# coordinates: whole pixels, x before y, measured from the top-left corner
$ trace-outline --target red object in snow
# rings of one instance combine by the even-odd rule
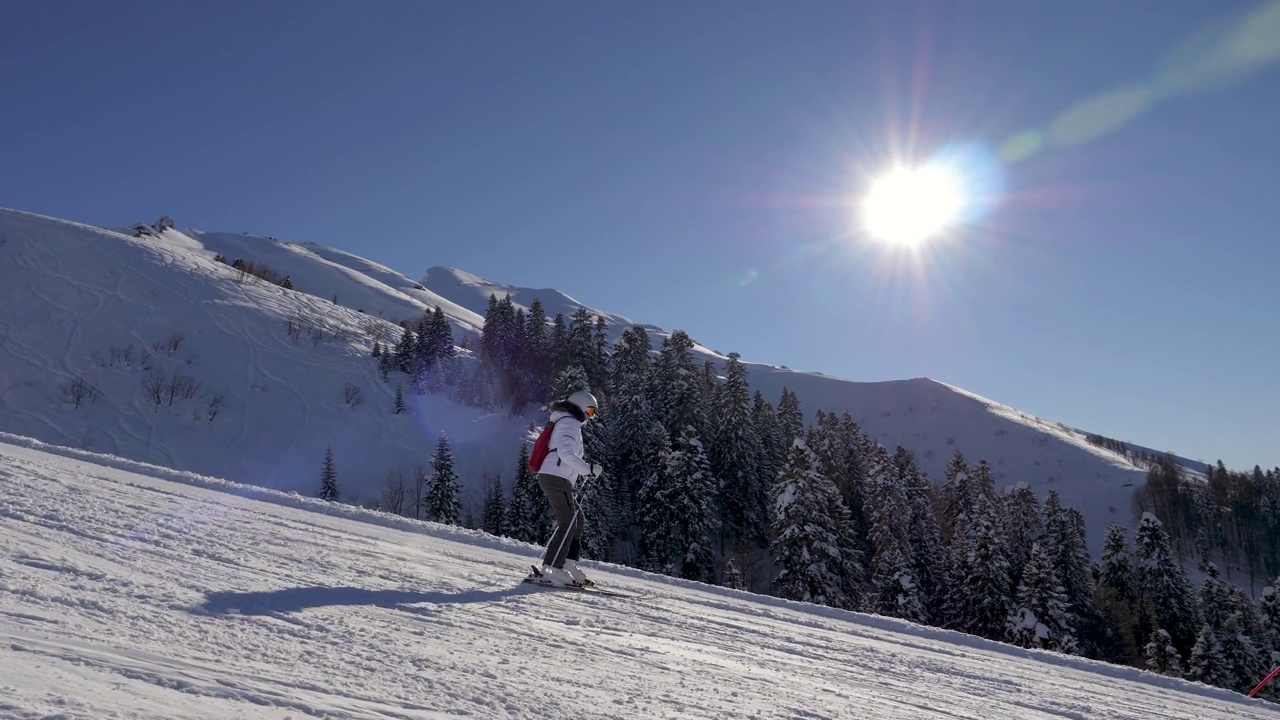
[[[1249,697],[1254,697],[1259,692],[1272,680],[1278,676],[1280,676],[1280,666],[1279,666],[1274,670],[1264,679],[1249,693]]]

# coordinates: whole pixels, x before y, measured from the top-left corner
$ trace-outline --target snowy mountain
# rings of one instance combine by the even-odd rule
[[[392,415],[395,387],[382,382],[368,353],[375,338],[397,338],[400,330],[391,321],[419,318],[427,304],[448,308],[457,336],[477,331],[481,319],[393,273],[337,251],[242,236],[165,230],[141,237],[9,211],[0,214],[0,428],[40,439],[269,487],[314,494],[325,449],[330,445],[354,495],[373,495],[389,467],[424,464],[440,432],[446,431],[458,452],[460,471],[475,477],[513,464],[515,440],[525,421],[462,407],[438,396],[407,393],[410,413]],[[297,291],[287,291],[214,259],[244,257],[289,276]]]
[[[559,290],[507,287],[454,269],[433,267],[417,282],[391,269],[335,249],[234,233],[182,232],[164,222],[140,232],[107,230],[16,211],[0,213],[0,430],[270,488],[315,494],[324,450],[332,446],[348,500],[371,501],[392,469],[424,465],[441,431],[449,436],[471,501],[477,501],[484,478],[511,478],[519,437],[540,418],[535,410],[520,418],[458,405],[441,396],[405,393],[410,412],[392,415],[396,383],[383,383],[370,353],[374,340],[398,340],[397,321],[414,321],[438,305],[453,326],[455,343],[472,345],[479,332],[490,294],[507,295],[520,307],[541,299],[549,315],[570,315],[583,305]],[[938,481],[953,451],[991,463],[1000,486],[1024,482],[1041,494],[1055,488],[1065,504],[1083,511],[1095,554],[1112,519],[1131,525],[1130,498],[1146,470],[1122,455],[1087,442],[1085,432],[1032,416],[929,378],[867,383],[749,363],[749,382],[775,404],[784,386],[796,393],[809,420],[817,410],[848,413],[889,449],[901,444],[914,452],[922,468]],[[228,265],[239,258],[289,278],[290,291]],[[613,339],[634,322],[627,318],[589,308],[606,319]],[[721,363],[726,356],[697,345],[698,357]],[[656,346],[667,332],[647,325]]]
[[[9,436],[0,437],[0,715],[13,718],[270,719],[608,718],[614,720],[664,718],[1069,718],[1249,720],[1278,717],[1274,705],[1209,686],[1053,653],[1022,649],[910,623],[707,586],[610,565],[585,563],[598,583],[641,596],[633,600],[533,588],[518,581],[538,549],[453,527],[440,526]],[[120,274],[119,294],[162,301],[172,289]],[[89,316],[114,295],[88,290],[57,298]],[[42,271],[68,280],[73,263],[37,253]],[[108,278],[122,255],[90,255]],[[39,349],[27,332],[10,357],[25,357]],[[209,293],[209,326],[214,327],[222,297]],[[217,270],[166,255],[196,274]],[[86,237],[113,246],[121,241],[85,229]],[[4,236],[16,242],[11,217]],[[133,327],[147,330],[145,314]],[[129,255],[140,266],[149,256]]]

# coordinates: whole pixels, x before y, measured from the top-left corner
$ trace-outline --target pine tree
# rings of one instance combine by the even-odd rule
[[[482,511],[481,529],[492,535],[499,536],[510,535],[510,524],[507,517],[508,512],[504,489],[500,477],[494,475],[486,491]]]
[[[839,421],[839,435],[841,439],[838,449],[838,456],[832,458],[833,466],[840,470],[833,474],[851,515],[853,531],[859,547],[866,558],[870,556],[869,526],[866,511],[867,487],[871,464],[873,441],[853,419],[849,412],[844,412]]]
[[[634,560],[639,543],[634,521],[638,516],[638,499],[640,486],[658,464],[658,453],[667,446],[666,437],[656,446],[651,441],[650,430],[655,419],[651,404],[652,362],[650,357],[651,343],[648,334],[643,327],[636,326],[623,331],[612,359],[613,373],[610,381],[613,393],[609,409],[611,442],[608,449],[619,518],[616,530],[622,561]]]
[[[1090,639],[1097,651],[1097,659],[1115,664],[1138,666],[1141,661],[1140,650],[1135,634],[1134,613],[1131,603],[1120,598],[1110,586],[1097,582],[1095,586],[1095,604],[1101,616],[1102,621],[1097,637]]]
[[[766,507],[766,488],[761,479],[759,469],[754,460],[759,440],[752,422],[749,389],[746,377],[746,370],[737,353],[730,353],[727,360],[725,382],[717,388],[712,405],[714,441],[710,448],[713,473],[723,484],[721,504],[724,535],[731,540],[741,539],[758,543],[764,539],[768,519]]]
[[[593,364],[591,371],[595,373],[593,386],[599,390],[601,395],[607,397],[611,395],[611,387],[609,381],[610,362],[608,324],[602,316],[596,316],[595,329],[593,340]]]
[[[599,410],[592,420],[582,426],[582,433],[585,457],[590,461],[600,463],[604,469],[600,475],[579,479],[579,504],[584,516],[584,529],[581,540],[584,552],[592,559],[611,562],[616,559],[614,550],[617,539],[621,533],[621,514],[619,510],[615,479],[610,467],[611,457],[609,452],[612,420],[610,410]]]
[[[913,455],[904,447],[898,446],[893,457],[893,463],[899,484],[903,488],[909,509],[908,522],[908,544],[910,551],[907,556],[926,611],[925,622],[943,614],[944,595],[943,588],[947,574],[947,553],[941,542],[941,536],[934,511],[934,502],[932,488],[924,472],[918,468]]]
[[[605,347],[597,344],[595,331],[596,319],[585,307],[579,307],[571,317],[567,332],[565,352],[566,350],[568,367],[580,367],[585,373],[585,382],[592,387],[600,389],[602,394],[606,382],[607,358],[604,354]]]
[[[1125,528],[1117,522],[1112,522],[1109,526],[1105,537],[1103,551],[1099,565],[1099,582],[1112,590],[1117,598],[1127,603],[1132,603],[1136,597],[1136,576],[1133,556],[1128,544]]]
[[[805,429],[806,442],[818,461],[818,472],[833,481],[850,514],[850,524],[859,550],[869,557],[871,548],[867,541],[868,527],[865,515],[865,490],[868,468],[866,439],[857,424],[847,412],[840,416],[817,411],[815,423]]]
[[[334,464],[332,448],[328,446],[326,453],[322,469],[321,488],[319,494],[320,499],[328,501],[337,501],[339,494],[339,490],[336,471]]]
[[[568,333],[568,326],[562,313],[557,313],[553,320],[549,340],[551,367],[550,378],[554,379],[561,372],[572,364],[569,350]]]
[[[944,543],[950,546],[955,545],[954,530],[956,518],[962,515],[972,516],[976,494],[973,489],[976,484],[971,481],[968,466],[960,450],[955,450],[945,469],[944,480],[941,490],[941,500],[938,518],[940,530]]]
[[[515,312],[511,325],[512,338],[511,339],[512,347],[510,351],[509,365],[504,372],[509,379],[510,403],[510,416],[523,416],[531,401],[529,378],[526,365],[528,350],[524,345],[526,338],[525,334],[526,324],[524,309],[519,307]]]
[[[1268,658],[1259,646],[1243,627],[1246,623],[1243,611],[1237,611],[1227,617],[1218,636],[1221,646],[1224,675],[1224,687],[1246,693],[1271,669]]]
[[[1226,513],[1222,502],[1229,494],[1228,485],[1232,475],[1223,468],[1218,472],[1209,471],[1203,485],[1196,486],[1192,495],[1192,510],[1198,526],[1193,542],[1200,561],[1201,570],[1211,559],[1215,551],[1221,551],[1225,554],[1229,551],[1231,544],[1227,540],[1224,519]]]
[[[746,588],[745,578],[734,559],[731,557],[726,560],[722,585],[731,589],[742,590]]]
[[[915,555],[909,539],[910,507],[894,466],[883,447],[876,446],[873,455],[868,485],[867,513],[870,524],[873,553],[871,564],[871,593],[867,601],[870,612],[898,617],[917,622],[926,622],[927,616],[921,589],[916,579],[910,558]]]
[[[654,484],[643,490],[642,525],[646,533],[645,544],[650,554],[650,565],[658,571],[689,579],[714,582],[716,571],[714,556],[715,539],[718,528],[713,500],[717,484],[712,474],[706,452],[692,427],[686,427],[671,448],[661,453],[659,470],[653,479]]]
[[[512,537],[521,541],[535,544],[545,542],[549,535],[552,522],[545,497],[538,484],[535,474],[528,469],[529,453],[529,444],[522,442],[520,448],[508,517]]]
[[[1217,632],[1206,623],[1201,629],[1191,650],[1187,665],[1187,677],[1211,685],[1228,688],[1230,681],[1229,671],[1224,659],[1222,645]]]
[[[384,383],[389,381],[389,373],[395,369],[395,362],[389,349],[381,353],[379,360],[379,370],[381,378]]]
[[[552,387],[554,379],[553,357],[549,343],[548,320],[544,306],[540,300],[535,298],[531,303],[525,321],[525,329],[524,356],[520,364],[526,375],[526,382],[530,399],[537,404],[546,403],[552,400]]]
[[[1145,666],[1155,672],[1172,677],[1181,677],[1183,673],[1181,658],[1178,650],[1174,646],[1168,632],[1160,628],[1156,628],[1152,633],[1151,638],[1144,649]]]
[[[393,414],[404,414],[407,410],[407,408],[402,386],[398,386],[395,397]]]
[[[1168,535],[1160,521],[1152,513],[1144,513],[1135,536],[1135,544],[1137,567],[1137,604],[1139,616],[1139,638],[1147,637],[1158,628],[1165,630],[1179,653],[1189,652],[1196,640],[1200,623],[1191,586],[1181,565],[1173,554]]]
[[[802,440],[797,439],[793,445],[778,481],[774,486],[771,503],[773,540],[771,551],[781,570],[772,584],[778,595],[785,598],[848,609],[858,608],[861,603],[859,588],[863,575],[862,560],[851,535],[850,516],[835,484],[817,471],[817,459]]]
[[[804,427],[804,417],[798,398],[794,392],[784,386],[781,392],[777,415],[780,428],[780,440],[784,448],[789,448],[797,437],[802,435]]]
[[[720,381],[714,362],[710,360],[705,360],[703,366],[701,387],[699,397],[702,403],[700,410],[702,417],[706,420],[705,431],[708,437],[715,437],[716,427],[711,421],[714,416],[715,408],[715,398],[717,394]]]
[[[520,359],[524,353],[523,346],[526,330],[519,317],[519,313],[509,295],[499,299],[491,293],[483,324],[479,352],[480,363],[494,383],[491,387],[497,402],[505,403],[512,400],[523,392],[521,372],[518,366]]]
[[[758,444],[754,453],[757,468],[762,486],[770,491],[777,480],[786,457],[787,448],[783,445],[781,428],[775,410],[765,398],[762,392],[757,389],[753,396],[751,425],[756,429]]]
[[[686,430],[686,434],[678,438],[662,460],[666,470],[674,483],[674,492],[667,499],[673,515],[673,524],[679,531],[673,535],[678,539],[677,547],[684,548],[678,565],[680,577],[708,582],[714,582],[717,572],[715,560],[715,539],[719,531],[714,499],[719,483],[713,474],[705,447],[690,425]]]
[[[1099,659],[1121,664],[1137,664],[1139,648],[1135,634],[1136,573],[1134,556],[1128,544],[1125,527],[1114,521],[1108,528],[1101,559],[1092,571],[1095,577],[1095,604],[1100,614],[1102,623],[1098,636],[1091,639],[1095,642]]]
[[[952,601],[945,614],[960,629],[992,640],[1006,637],[1012,599],[1009,589],[1012,584],[1003,536],[999,527],[999,515],[993,500],[983,495],[974,497],[973,517],[964,512],[954,519],[955,551]],[[1057,633],[1054,619],[1039,615],[1048,607],[1049,599],[1042,594],[1026,597],[1020,587],[1019,599],[1024,605],[1017,609],[1029,609],[1046,626]],[[1025,592],[1042,593],[1042,587],[1035,585]],[[1042,583],[1048,581],[1036,576],[1030,579]],[[1059,632],[1053,636],[1055,642],[1062,637]],[[1052,649],[1062,648],[1061,644],[1052,644]],[[1038,644],[1034,647],[1051,647],[1047,644]],[[1023,585],[1028,582],[1024,572]],[[1025,638],[1019,634],[1017,642]]]
[[[453,338],[452,326],[441,307],[437,305],[432,313],[428,326],[428,332],[431,339],[430,346],[435,353],[433,360],[445,360],[453,358],[456,354]]]
[[[1260,629],[1260,635],[1264,638],[1263,645],[1278,656],[1273,660],[1280,665],[1280,576],[1272,584],[1264,589],[1259,600]]]
[[[413,358],[410,364],[414,387],[420,393],[439,391],[446,383],[445,366],[454,356],[454,350],[451,325],[440,307],[436,306],[433,311],[424,312],[417,325],[417,332],[413,350]]]
[[[585,557],[596,560],[607,561],[614,561],[613,547],[615,538],[614,527],[615,510],[610,476],[607,471],[598,476],[583,477],[578,480],[578,501],[583,516],[584,526],[581,538],[582,552]]]
[[[441,433],[437,442],[432,461],[433,473],[428,483],[424,502],[427,519],[437,522],[455,525],[459,524],[462,509],[460,498],[461,489],[454,467],[454,459],[446,433]]]
[[[412,369],[416,339],[413,331],[406,327],[403,331],[400,342],[396,349],[394,360],[395,369],[408,373],[412,371]]]
[[[372,350],[372,357],[377,358],[381,358],[383,353],[382,352],[381,345],[380,341],[375,340]]]
[[[1022,577],[1013,607],[1007,618],[1007,634],[1009,641],[1022,647],[1046,649],[1074,653],[1077,649],[1077,642],[1072,631],[1068,609],[1068,599],[1055,571],[1052,557],[1045,547],[1037,543],[1033,547]]]
[[[1042,542],[1050,552],[1067,598],[1071,626],[1080,640],[1082,654],[1097,658],[1099,652],[1093,641],[1101,635],[1102,617],[1096,606],[1091,562],[1086,545],[1083,515],[1078,510],[1061,506],[1058,494],[1050,490],[1045,503],[1045,530]]]
[[[567,368],[558,375],[555,381],[553,393],[555,398],[559,400],[566,398],[573,393],[582,390],[590,390],[587,374],[580,366],[572,366]]]
[[[1266,626],[1262,620],[1259,604],[1254,602],[1239,586],[1230,586],[1227,603],[1230,610],[1228,617],[1237,616],[1237,622],[1241,633],[1253,639],[1260,648],[1265,648],[1267,644],[1266,635]]]
[[[705,386],[702,374],[692,354],[693,342],[684,331],[676,330],[664,339],[654,372],[654,404],[655,418],[662,423],[670,437],[675,438],[692,426],[695,437],[706,437],[707,421],[705,417]]]
[[[1030,549],[1035,542],[1039,540],[1043,532],[1043,517],[1039,501],[1027,484],[1019,482],[1004,494],[1004,524],[1006,536],[1006,554],[1009,561],[1012,581],[1016,583],[1021,576],[1029,557]]]
[[[1203,622],[1216,631],[1220,631],[1224,628],[1226,620],[1231,611],[1229,604],[1230,590],[1221,577],[1216,563],[1210,562],[1205,566],[1206,576],[1201,584],[1198,600],[1198,606]]]

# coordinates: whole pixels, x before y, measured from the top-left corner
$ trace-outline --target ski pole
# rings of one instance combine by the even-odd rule
[[[1274,670],[1265,678],[1249,693],[1249,697],[1254,697],[1259,692],[1272,680],[1278,676],[1280,676],[1280,666],[1277,666],[1275,670]]]

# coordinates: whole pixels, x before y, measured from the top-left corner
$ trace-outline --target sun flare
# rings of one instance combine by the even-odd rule
[[[863,223],[867,232],[875,238],[892,244],[914,246],[934,238],[958,222],[966,200],[962,180],[945,166],[931,164],[918,167],[896,167],[873,183],[862,204]]]

